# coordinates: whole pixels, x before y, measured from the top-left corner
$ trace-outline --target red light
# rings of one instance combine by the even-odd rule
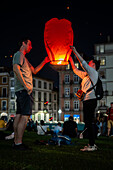
[[[47,105],[48,103],[48,101],[43,104]]]
[[[73,44],[73,31],[71,26],[71,22],[65,19],[62,19],[60,20],[56,18],[52,18],[52,19],[48,21],[45,25],[44,36],[44,40],[45,46],[48,56],[50,59],[50,64],[55,65],[69,65],[68,60],[71,53],[70,46],[74,45]]]

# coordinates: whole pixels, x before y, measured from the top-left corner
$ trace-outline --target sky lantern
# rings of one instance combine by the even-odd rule
[[[71,22],[66,19],[60,19],[60,20],[56,18],[52,18],[51,20],[47,21],[45,25],[44,36],[44,40],[45,46],[48,56],[50,59],[50,64],[52,65],[56,65],[58,66],[63,65],[67,65],[69,64],[68,60],[72,50],[70,48],[73,44],[73,31],[71,26]]]

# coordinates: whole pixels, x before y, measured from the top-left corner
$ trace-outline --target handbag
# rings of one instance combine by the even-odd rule
[[[85,93],[81,90],[80,89],[77,91],[78,92],[74,94],[78,97],[78,99],[81,101],[83,101],[84,98],[86,93]]]

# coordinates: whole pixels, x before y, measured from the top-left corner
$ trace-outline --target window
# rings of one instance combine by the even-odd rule
[[[54,103],[54,110],[56,110],[56,103]]]
[[[104,45],[100,45],[100,53],[104,53]]]
[[[52,105],[50,103],[48,107],[49,107],[49,110],[52,110]]]
[[[52,85],[53,84],[49,83],[49,90],[52,90]]]
[[[69,111],[70,109],[70,101],[65,101],[64,106],[65,110]]]
[[[7,97],[7,88],[2,88],[2,97]]]
[[[74,110],[79,111],[79,101],[74,101]]]
[[[33,87],[36,87],[36,81],[37,80],[33,79]]]
[[[47,84],[48,83],[44,82],[44,89],[47,89]]]
[[[11,87],[14,87],[14,80],[11,80]]]
[[[70,68],[70,64],[66,65],[66,70],[69,70]]]
[[[11,91],[11,99],[14,99],[15,97],[15,91],[13,91],[15,90]]]
[[[66,84],[69,84],[70,82],[70,75],[65,75],[64,80]]]
[[[74,95],[75,98],[77,96],[75,95],[79,89],[78,87],[74,87],[73,91]]]
[[[38,110],[41,110],[41,103],[38,103]]]
[[[49,102],[51,102],[51,92],[49,95]]]
[[[79,67],[79,63],[75,63],[75,65],[78,69]]]
[[[7,83],[7,77],[2,77],[2,83],[5,84]]]
[[[40,103],[41,99],[41,92],[38,92],[38,100]]]
[[[65,97],[70,97],[70,88],[65,88],[65,89],[64,93]]]
[[[79,81],[79,77],[77,75],[73,75],[74,83],[78,83]]]
[[[54,94],[54,100],[56,100],[56,94]]]
[[[47,100],[47,95],[48,94],[44,93],[44,102],[48,101]]]
[[[13,100],[11,103],[11,110],[15,111],[15,102]]]
[[[5,111],[7,110],[7,101],[3,100],[2,103],[2,110]]]
[[[41,88],[41,81],[39,79],[38,84],[38,88]]]
[[[102,58],[100,61],[100,65],[103,66],[107,65],[106,64],[106,62],[105,58]]]

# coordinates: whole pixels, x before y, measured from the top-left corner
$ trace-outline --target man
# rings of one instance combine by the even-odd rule
[[[74,73],[79,76],[82,80],[81,86],[81,90],[85,93],[85,96],[83,100],[83,111],[85,124],[88,130],[89,143],[87,147],[85,147],[80,151],[92,151],[97,150],[97,148],[95,144],[95,130],[94,119],[94,115],[95,109],[97,105],[97,100],[96,98],[94,89],[88,92],[86,91],[92,87],[91,79],[94,85],[97,83],[98,77],[98,73],[99,72],[95,71],[99,69],[99,62],[95,61],[97,60],[91,60],[88,65],[86,62],[79,54],[76,50],[75,47],[71,47],[74,53],[82,67],[84,71],[78,70],[73,61],[71,57],[70,58],[70,62]]]
[[[21,150],[26,149],[25,145],[23,145],[22,140],[23,136],[27,123],[29,117],[32,113],[32,104],[33,100],[32,96],[33,84],[32,73],[35,74],[40,71],[47,62],[49,62],[49,61],[48,57],[45,58],[40,65],[35,68],[30,64],[25,56],[26,54],[30,52],[32,48],[32,44],[29,38],[25,38],[19,43],[20,47],[19,51],[18,51],[14,54],[13,61],[13,67],[15,83],[15,90],[17,98],[17,111],[16,116],[14,122],[14,132],[15,136],[14,139],[14,143],[13,147],[16,149],[20,149]]]
[[[73,138],[77,136],[77,126],[76,122],[73,121],[73,117],[71,116],[70,116],[68,121],[64,122],[63,127],[63,135],[67,135],[71,138]]]
[[[108,133],[108,137],[110,135],[111,129],[113,126],[113,102],[111,102],[111,107],[107,110],[108,118],[107,116],[107,121]]]

